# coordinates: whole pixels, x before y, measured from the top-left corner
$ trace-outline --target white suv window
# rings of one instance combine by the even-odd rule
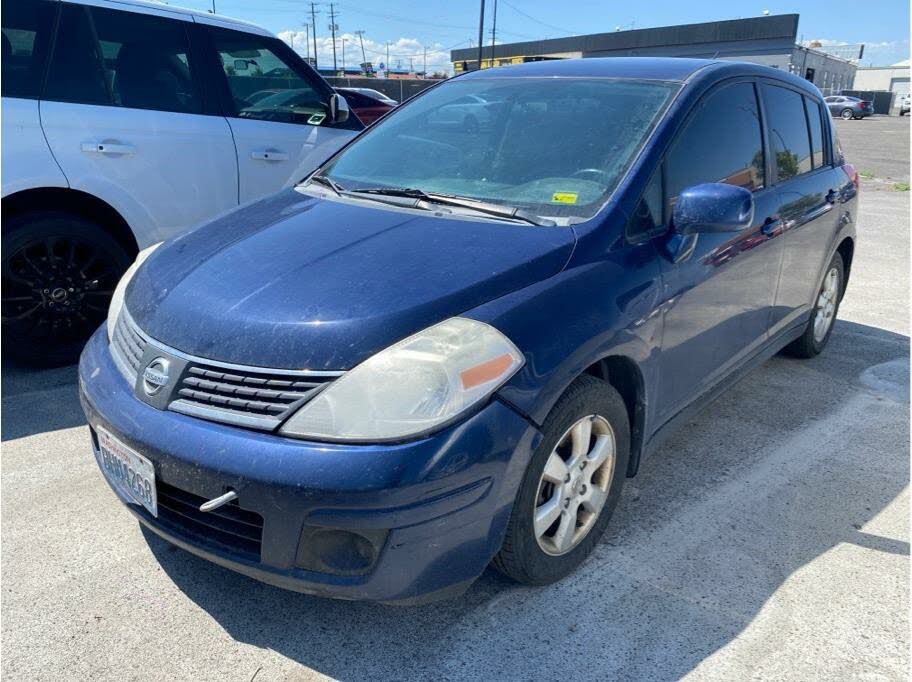
[[[234,110],[229,114],[236,117],[261,120],[319,125],[328,119],[328,110],[324,96],[298,71],[297,67],[279,53],[285,47],[279,40],[224,29],[212,28],[211,34],[227,79]]]
[[[111,105],[132,108],[187,113],[201,113],[203,108],[191,58],[186,23],[150,15],[91,7],[64,4],[59,25],[68,27],[58,33],[44,97],[49,100],[68,102]]]

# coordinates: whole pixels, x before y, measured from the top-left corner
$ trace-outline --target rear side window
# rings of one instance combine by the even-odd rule
[[[184,113],[202,113],[202,104],[185,22],[136,13],[64,4],[61,25],[67,27],[59,32],[50,70],[45,98],[62,101]]]
[[[777,181],[781,182],[812,170],[810,139],[802,95],[792,90],[767,84],[763,84],[763,94],[771,145],[774,157],[774,169]]]
[[[712,93],[701,102],[666,156],[666,192],[669,216],[677,196],[685,189],[698,184],[719,182],[740,186],[755,192],[764,186],[764,159],[762,135],[756,94],[753,83],[738,83],[720,89]]]
[[[39,98],[43,82],[48,51],[56,13],[56,3],[39,0],[4,0],[2,4],[2,74],[2,97]]]
[[[817,102],[805,96],[804,102],[807,115],[811,139],[812,165],[815,169],[823,166],[825,157],[823,137],[822,118],[821,108]]]

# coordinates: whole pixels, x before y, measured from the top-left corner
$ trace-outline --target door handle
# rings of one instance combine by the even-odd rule
[[[825,198],[826,202],[829,204],[835,204],[837,199],[837,193],[835,189],[830,189]]]
[[[761,230],[764,235],[769,236],[775,236],[781,232],[782,222],[779,217],[768,217],[764,222]]]
[[[113,141],[111,142],[90,142],[82,143],[81,150],[86,153],[95,153],[114,156],[129,155],[135,154],[136,148],[132,145]]]
[[[252,151],[250,155],[252,159],[256,160],[273,161],[286,161],[290,158],[288,154],[274,149],[266,149],[264,150],[258,150]]]

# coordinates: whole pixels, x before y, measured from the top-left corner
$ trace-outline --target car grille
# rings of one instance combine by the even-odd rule
[[[208,500],[157,479],[156,485],[158,508],[158,522],[167,529],[171,528],[179,534],[201,543],[213,545],[256,561],[260,561],[263,525],[263,518],[258,513],[241,508],[235,500],[210,512],[200,512],[199,507]]]
[[[131,385],[135,383],[145,348],[148,342],[127,312],[123,309],[116,323],[111,345],[112,355],[118,368]]]
[[[180,382],[177,394],[180,398],[170,405],[170,409],[187,414],[254,428],[272,429],[335,377],[304,377],[268,370],[254,371],[251,367],[242,372],[228,370],[214,366],[192,363],[188,367]]]
[[[289,370],[235,365],[191,356],[166,346],[146,335],[138,326],[124,306],[116,324],[111,345],[112,356],[119,370],[130,384],[135,387],[146,349],[170,358],[174,370],[173,381],[161,395],[162,401],[154,403],[157,407],[208,420],[261,430],[274,430],[297,409],[343,373],[336,371]],[[136,395],[149,403],[141,388],[136,388]]]

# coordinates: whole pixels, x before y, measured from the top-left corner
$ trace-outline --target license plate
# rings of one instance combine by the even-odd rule
[[[97,428],[99,448],[97,455],[100,467],[108,480],[124,497],[146,508],[153,517],[157,517],[157,499],[154,467],[151,461],[123,443],[104,429]]]

